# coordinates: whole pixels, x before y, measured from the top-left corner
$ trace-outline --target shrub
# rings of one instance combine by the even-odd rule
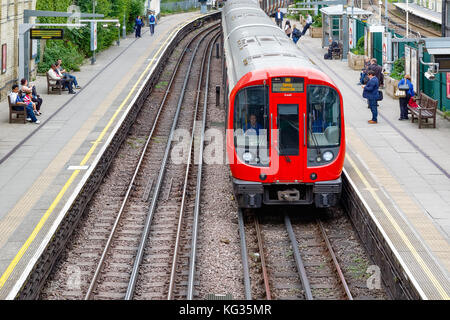
[[[76,46],[70,43],[66,44],[62,41],[53,41],[48,44],[44,53],[42,61],[38,65],[38,72],[43,73],[47,72],[50,68],[51,64],[55,63],[57,59],[62,59],[63,63],[63,67],[67,70],[72,70],[79,71],[79,66],[83,63],[84,57],[79,51],[78,53]]]
[[[396,60],[393,65],[393,68],[391,72],[390,77],[397,80],[401,80],[402,79],[404,75],[405,59],[403,58]]]
[[[357,42],[356,47],[350,50],[353,53],[357,55],[363,55],[365,54],[364,45],[364,36],[363,36],[359,38]]]

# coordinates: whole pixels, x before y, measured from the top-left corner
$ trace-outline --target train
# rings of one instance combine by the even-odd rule
[[[272,20],[261,7],[261,2],[252,0],[229,0],[224,3],[222,10],[224,65],[224,82],[226,114],[226,147],[227,159],[231,172],[234,194],[240,208],[258,208],[271,205],[314,205],[321,208],[334,206],[338,203],[342,188],[341,176],[345,154],[345,130],[342,94],[333,81],[313,64]]]

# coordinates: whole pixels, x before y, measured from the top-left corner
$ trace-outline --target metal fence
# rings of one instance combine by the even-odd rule
[[[197,0],[185,0],[187,1],[171,2],[162,2],[160,3],[160,7],[161,11],[183,11],[188,10],[194,8],[200,8],[200,2]]]

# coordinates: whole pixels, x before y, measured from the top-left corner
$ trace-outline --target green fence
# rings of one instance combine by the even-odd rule
[[[429,67],[419,62],[418,78],[419,86],[419,90],[423,92],[434,99],[438,100],[438,106],[440,110],[445,111],[450,110],[450,101],[447,97],[446,84],[447,86],[446,73],[439,73],[433,81],[428,80],[424,75],[428,68]],[[372,57],[377,59],[378,64],[382,65],[382,33],[373,33],[372,42]],[[358,39],[364,35],[364,29],[369,25],[357,19],[356,28],[356,38]],[[417,48],[417,44],[413,42],[409,42],[407,43],[399,43],[398,48],[398,57],[404,57],[405,49],[405,45],[415,48]],[[426,62],[430,62],[431,58],[428,53],[424,52],[423,61]],[[391,34],[396,37],[403,37],[390,29]],[[414,91],[418,92],[417,87]]]

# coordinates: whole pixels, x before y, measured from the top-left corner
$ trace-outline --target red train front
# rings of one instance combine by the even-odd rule
[[[260,10],[255,2],[249,1],[227,1],[222,14],[227,75],[228,104],[227,133],[227,154],[233,179],[234,191],[240,207],[255,208],[265,205],[295,204],[302,205],[314,203],[318,207],[328,207],[336,205],[341,191],[341,175],[345,154],[345,144],[343,106],[341,94],[330,78],[311,64],[293,43],[268,17],[259,13]]]

